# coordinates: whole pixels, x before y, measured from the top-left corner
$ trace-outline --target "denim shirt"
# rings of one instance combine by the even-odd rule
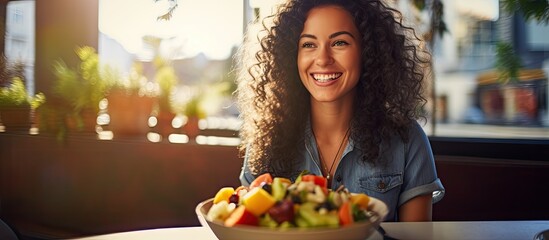
[[[387,164],[376,164],[364,163],[361,159],[362,154],[360,148],[354,144],[353,140],[349,139],[335,172],[331,185],[331,189],[336,189],[343,184],[350,192],[363,193],[380,200],[387,204],[389,212],[384,221],[398,221],[397,208],[414,197],[427,194],[433,194],[433,203],[440,200],[444,195],[445,190],[437,174],[434,159],[428,138],[419,124],[415,123],[409,129],[409,142],[405,142],[397,135],[393,136],[388,143],[383,143],[381,147],[381,156]],[[305,142],[298,157],[304,161],[300,161],[297,169],[306,170],[317,175],[322,175],[316,142],[309,126],[305,131]],[[250,171],[245,157],[244,164],[240,176],[241,185],[247,186],[254,178]]]

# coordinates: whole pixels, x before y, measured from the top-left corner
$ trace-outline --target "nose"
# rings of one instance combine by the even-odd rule
[[[315,62],[318,66],[326,66],[331,64],[335,61],[334,60],[331,53],[329,48],[325,47],[323,47],[318,49],[318,53],[316,57]]]

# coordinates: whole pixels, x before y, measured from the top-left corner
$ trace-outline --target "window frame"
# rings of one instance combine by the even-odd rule
[[[444,155],[470,157],[493,158],[505,160],[523,160],[542,161],[549,162],[549,140],[537,139],[508,139],[486,138],[467,138],[453,137],[429,136],[429,138],[434,155]]]

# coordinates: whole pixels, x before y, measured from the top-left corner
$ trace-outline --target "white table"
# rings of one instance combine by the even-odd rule
[[[536,234],[549,229],[549,220],[547,221],[490,221],[456,222],[419,222],[397,223],[382,223],[381,225],[385,230],[389,236],[399,239],[420,239],[424,240],[435,239],[475,239],[490,240],[488,239],[532,240]],[[208,228],[200,227],[183,227],[179,228],[166,228],[136,231],[109,234],[80,238],[77,240],[171,240],[192,239],[217,240],[215,236]],[[376,232],[367,240],[373,240],[382,239],[382,236]]]

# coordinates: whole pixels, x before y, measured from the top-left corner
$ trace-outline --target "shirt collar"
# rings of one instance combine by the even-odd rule
[[[312,132],[310,117],[305,126],[305,144],[309,149],[313,149],[316,150],[317,148],[316,140]],[[348,153],[354,150],[355,146],[355,141],[351,138],[353,137],[349,136],[349,139],[347,144],[342,154],[342,158],[343,157]],[[317,160],[318,158],[318,151],[315,151],[311,154],[314,154]],[[361,149],[357,146],[356,145],[357,149]]]

